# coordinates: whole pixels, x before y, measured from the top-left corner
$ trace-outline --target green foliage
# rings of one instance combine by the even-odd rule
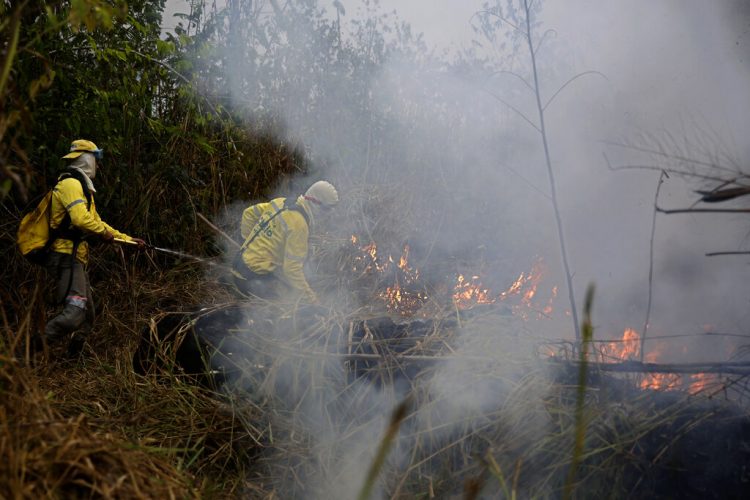
[[[97,28],[111,29],[117,17],[122,17],[127,11],[127,3],[121,0],[118,0],[114,7],[105,2],[98,0],[72,0],[70,3],[70,8],[67,19],[71,29],[78,32],[84,25],[87,30],[91,31]]]
[[[60,158],[74,138],[89,138],[108,151],[97,184],[103,187],[97,201],[108,222],[138,234],[148,233],[155,242],[182,245],[186,240],[200,247],[208,240],[202,235],[195,235],[195,216],[172,208],[187,205],[212,215],[234,198],[265,190],[282,172],[301,169],[300,156],[272,143],[262,147],[270,138],[228,116],[219,103],[210,102],[194,92],[192,55],[200,36],[180,35],[167,40],[161,38],[161,14],[165,2],[107,2],[79,0],[68,3],[23,5],[15,10],[12,18],[1,25],[6,39],[19,38],[17,56],[6,51],[7,83],[4,92],[12,104],[0,114],[0,150],[4,187],[9,179],[16,189],[5,203],[22,207],[28,198],[50,187],[62,164]],[[261,173],[262,180],[249,189],[243,159],[258,152],[272,156],[251,163],[273,171]]]
[[[70,41],[66,34],[86,30],[111,28],[116,19],[125,15],[126,6],[123,2],[114,5],[98,0],[78,0],[68,4],[47,4],[43,2],[26,2],[14,4],[9,8],[3,3],[3,11],[10,10],[10,15],[0,23],[0,40],[6,48],[0,61],[0,102],[7,103],[0,111],[0,173],[4,182],[8,179],[14,184],[21,200],[27,200],[27,186],[33,183],[32,155],[30,145],[34,131],[34,113],[40,109],[40,99],[42,94],[53,86],[62,66],[56,56],[71,49],[66,43]]]

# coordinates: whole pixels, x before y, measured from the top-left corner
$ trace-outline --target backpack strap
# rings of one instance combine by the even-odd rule
[[[274,214],[261,224],[258,224],[257,230],[249,235],[238,251],[233,262],[233,268],[236,270],[241,271],[243,262],[242,259],[242,254],[257,237],[261,233],[265,230],[274,218],[284,211],[294,211],[300,213],[309,227],[310,221],[308,216],[304,209],[288,198],[285,198],[282,207],[277,210]]]
[[[310,224],[310,220],[308,215],[305,210],[289,198],[286,198],[284,202],[283,210],[287,210],[294,211],[300,213],[303,217],[309,228]]]

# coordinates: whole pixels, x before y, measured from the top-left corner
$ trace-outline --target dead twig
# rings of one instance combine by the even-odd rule
[[[238,249],[242,246],[225,232],[216,226],[204,216],[200,212],[195,212],[196,216],[202,220],[205,223],[213,230],[220,235],[235,248]]]

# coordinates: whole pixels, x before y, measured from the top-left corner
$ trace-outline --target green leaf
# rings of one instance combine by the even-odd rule
[[[4,179],[0,185],[0,200],[3,200],[10,192],[12,187],[12,183],[11,179]]]
[[[197,145],[205,152],[209,154],[214,154],[216,150],[208,141],[206,137],[200,136],[195,136],[194,139]]]
[[[172,54],[175,52],[175,46],[174,42],[161,40],[160,39],[156,41],[157,50],[160,56],[164,56]]]

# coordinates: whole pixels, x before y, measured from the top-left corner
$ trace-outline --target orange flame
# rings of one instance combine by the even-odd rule
[[[396,259],[390,255],[385,257],[379,253],[377,245],[373,242],[363,246],[356,235],[351,235],[351,244],[357,247],[360,253],[354,257],[353,270],[362,274],[395,272],[395,283],[379,294],[389,311],[399,312],[403,315],[410,315],[417,311],[429,298],[425,292],[417,292],[405,289],[404,285],[417,283],[420,276],[419,269],[410,266],[409,261],[410,246],[405,245],[400,257]],[[528,319],[529,311],[535,311],[541,316],[549,317],[552,312],[552,304],[557,294],[557,287],[553,287],[551,297],[543,308],[535,309],[532,303],[537,294],[538,287],[544,273],[542,259],[537,259],[528,273],[521,273],[508,289],[498,294],[483,285],[479,276],[473,274],[470,278],[463,274],[458,274],[451,292],[454,305],[459,309],[464,310],[480,305],[491,304],[517,297],[517,303],[511,306],[513,313],[518,314],[524,319]]]
[[[387,272],[394,272],[395,283],[377,295],[384,301],[387,310],[407,316],[411,316],[418,311],[428,298],[426,293],[412,291],[404,289],[402,285],[414,283],[419,279],[419,271],[409,266],[408,260],[410,248],[405,245],[401,256],[396,261],[391,254],[384,258],[378,253],[378,247],[374,242],[366,245],[359,245],[359,239],[353,234],[351,240],[352,244],[358,247],[360,254],[354,258],[353,271],[365,274],[374,273],[383,274]]]
[[[716,376],[713,374],[699,373],[691,375],[688,379],[678,374],[670,373],[648,373],[643,376],[639,383],[639,388],[653,390],[666,391],[683,389],[688,386],[687,390],[691,395],[703,391],[707,386],[716,381]],[[601,351],[602,362],[624,361],[637,359],[640,354],[640,334],[632,328],[626,328],[623,333],[621,341],[602,344]],[[663,351],[667,346],[661,341],[651,350],[644,355],[644,361],[648,363],[656,363],[662,356]]]
[[[488,289],[482,287],[479,276],[472,276],[469,281],[461,274],[457,276],[452,298],[455,305],[460,309],[467,309],[479,304],[490,304],[494,303],[499,299],[491,297]]]
[[[681,376],[669,373],[650,373],[644,375],[643,379],[639,382],[639,387],[644,390],[648,389],[666,391],[679,389],[681,385]],[[658,342],[652,350],[644,354],[644,361],[648,363],[656,363],[662,356],[662,352],[666,347],[663,342]]]
[[[640,336],[637,331],[631,328],[626,328],[620,341],[609,342],[601,345],[601,361],[604,362],[615,360],[619,361],[632,360],[638,357],[640,350]]]
[[[536,311],[541,316],[549,317],[552,312],[552,304],[557,294],[557,287],[553,287],[551,296],[544,308],[540,310],[534,309],[533,300],[536,295],[545,270],[541,259],[537,259],[532,265],[532,269],[528,273],[522,272],[505,291],[498,294],[494,294],[482,285],[479,276],[474,275],[469,279],[460,273],[457,277],[453,297],[453,301],[459,309],[468,309],[481,304],[491,304],[509,299],[513,297],[519,297],[519,304],[512,306],[513,312],[524,319],[528,319],[530,311]]]

